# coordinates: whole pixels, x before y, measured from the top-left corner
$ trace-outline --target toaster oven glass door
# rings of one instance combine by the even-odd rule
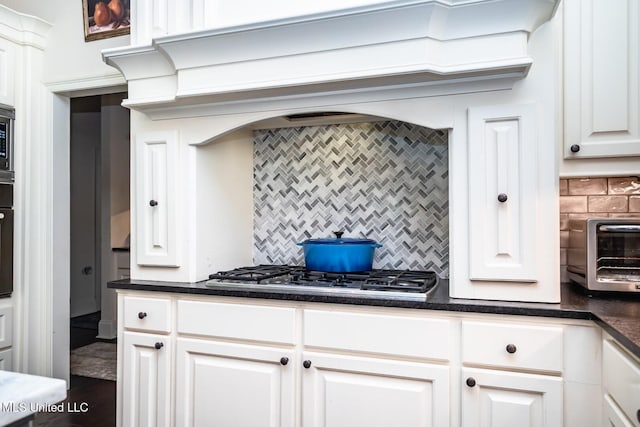
[[[596,258],[597,262],[596,275],[596,280],[602,282],[640,282],[640,225],[636,224],[603,224],[598,226],[597,233],[597,251]]]

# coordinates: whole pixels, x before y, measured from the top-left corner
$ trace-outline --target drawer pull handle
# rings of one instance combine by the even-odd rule
[[[283,366],[288,364],[289,360],[289,358],[287,357],[282,357],[280,360],[280,364],[283,365]]]
[[[476,384],[476,380],[474,378],[470,377],[466,379],[466,385],[469,387],[474,387]]]
[[[154,346],[156,350],[159,350],[165,345],[161,342],[156,342]]]
[[[303,365],[306,369],[310,368],[312,363],[311,362],[310,360],[305,360],[304,362],[303,360]]]
[[[508,198],[507,194],[503,193],[500,193],[497,198],[500,203],[503,203],[507,201],[508,199]]]
[[[145,312],[139,312],[138,314],[138,318],[141,319],[145,319],[143,318],[147,317],[147,313]]]
[[[513,344],[508,344],[506,347],[506,351],[511,354],[512,354],[516,353],[517,349],[517,347]]]

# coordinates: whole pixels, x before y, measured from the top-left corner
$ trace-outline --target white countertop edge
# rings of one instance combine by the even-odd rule
[[[36,412],[45,411],[52,405],[62,401],[67,398],[67,386],[65,381],[60,379],[38,376],[6,371],[0,371],[0,427],[24,418]]]

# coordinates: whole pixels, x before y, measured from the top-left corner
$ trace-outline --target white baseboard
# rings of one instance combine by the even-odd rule
[[[117,325],[116,321],[112,320],[100,320],[98,327],[98,333],[97,338],[102,339],[115,339],[117,336]]]

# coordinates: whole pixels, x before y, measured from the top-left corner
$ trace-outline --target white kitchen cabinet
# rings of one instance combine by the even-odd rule
[[[635,0],[565,0],[564,5],[564,156],[568,159],[632,156],[640,156],[640,3]]]
[[[303,427],[350,427],[354,426],[385,427],[391,426],[408,427],[449,426],[449,366],[347,355],[306,352],[303,354],[302,393],[302,401]]]
[[[603,365],[604,421],[605,425],[623,426],[630,425],[636,427],[640,426],[640,361],[633,357],[622,349],[613,339],[606,337],[603,342]]]
[[[171,384],[173,339],[169,336],[174,320],[171,300],[157,294],[144,293],[133,295],[118,295],[118,361],[117,426],[172,426]]]
[[[119,378],[119,425],[163,425],[190,426],[213,425],[236,426],[418,426],[533,425],[582,427],[586,420],[601,420],[600,332],[589,322],[419,310],[175,294],[120,290],[119,295]],[[474,378],[473,388],[465,384],[467,378]]]
[[[536,281],[536,197],[537,191],[536,178],[537,174],[535,124],[535,111],[532,105],[473,108],[469,110],[469,207],[470,279],[475,280],[498,280],[532,282]]]
[[[177,234],[177,213],[176,190],[179,186],[177,181],[179,175],[176,169],[178,164],[177,157],[178,134],[174,131],[141,133],[136,138],[135,183],[136,193],[134,197],[136,212],[136,264],[147,266],[156,266],[175,267],[179,266],[179,252]]]
[[[562,378],[540,375],[470,368],[462,368],[462,379],[464,383],[462,391],[462,427],[502,427],[525,426],[537,427],[548,426],[563,426],[563,403]]]
[[[6,305],[0,307],[0,370],[5,370],[9,371],[13,370],[12,356],[13,332],[13,313],[12,306],[4,304]]]
[[[457,238],[469,243],[455,243],[466,249],[454,248],[453,254],[458,260],[451,270],[451,297],[463,298],[548,302],[558,302],[560,297],[557,275],[553,267],[557,265],[559,271],[559,256],[554,251],[542,250],[544,244],[557,240],[557,205],[552,197],[540,197],[541,194],[557,194],[557,182],[550,178],[556,175],[553,144],[538,140],[537,106],[532,104],[473,107],[468,110],[468,207],[464,216],[468,219],[468,235],[459,234]]]
[[[598,329],[590,325],[522,319],[508,319],[493,316],[488,318],[476,317],[463,319],[461,323],[461,359],[462,366],[460,382],[461,392],[462,426],[513,426],[518,425],[580,427],[587,425],[600,418],[600,346],[601,336]]]
[[[124,332],[122,342],[122,376],[117,380],[122,383],[122,425],[127,427],[148,426],[171,426],[171,366],[172,342],[167,336],[130,332]]]
[[[177,338],[176,351],[176,426],[223,426],[234,427],[254,426],[283,427],[294,426],[295,390],[295,354],[293,350],[265,346],[182,338]]]

